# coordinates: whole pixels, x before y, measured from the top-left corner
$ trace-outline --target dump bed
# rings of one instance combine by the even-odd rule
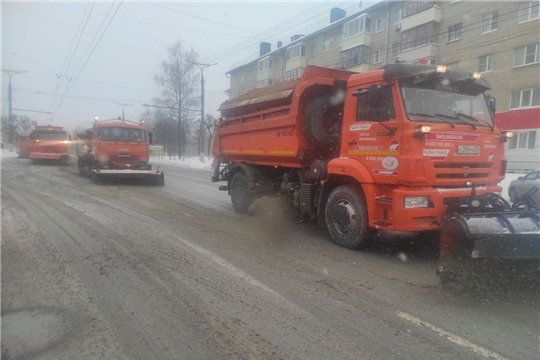
[[[307,66],[300,80],[294,81],[286,81],[273,86],[253,90],[233,99],[225,101],[219,109],[222,115],[214,143],[213,154],[224,162],[244,162],[265,165],[279,165],[293,167],[304,167],[315,158],[326,156],[329,151],[339,150],[339,145],[333,149],[326,149],[314,145],[305,130],[304,123],[304,114],[309,103],[314,99],[335,94],[345,87],[346,80],[355,73],[351,72],[312,66]],[[339,134],[340,130],[333,130]]]

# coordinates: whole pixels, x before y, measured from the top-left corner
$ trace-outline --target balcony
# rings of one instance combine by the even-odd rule
[[[343,40],[342,46],[342,50],[347,50],[355,47],[359,45],[365,45],[370,46],[371,44],[371,33],[367,32],[363,32],[349,38]]]
[[[407,16],[402,18],[401,23],[401,31],[405,31],[413,28],[433,21],[441,23],[441,9],[437,6],[433,5],[433,6],[411,14]]]
[[[438,45],[433,43],[427,43],[422,45],[409,48],[401,51],[398,56],[400,61],[411,62],[423,58],[438,58]]]
[[[291,60],[287,61],[285,67],[285,72],[290,71],[297,68],[303,68],[307,66],[307,58],[302,56]]]

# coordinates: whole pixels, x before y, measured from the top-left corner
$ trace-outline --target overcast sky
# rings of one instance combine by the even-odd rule
[[[206,112],[217,116],[218,105],[226,99],[224,92],[230,87],[225,72],[257,56],[260,41],[270,41],[273,49],[278,40],[288,42],[295,33],[308,33],[329,24],[330,9],[337,6],[347,10],[348,15],[359,11],[359,2],[179,2],[112,2],[14,2],[4,1],[2,5],[2,69],[28,72],[13,76],[13,108],[54,112],[53,123],[71,129],[77,126],[91,126],[93,116],[109,118],[121,115],[122,107],[114,102],[132,104],[125,108],[126,118],[138,119],[145,110],[141,103],[148,103],[161,91],[152,78],[159,72],[159,65],[167,56],[167,47],[179,40],[199,54],[201,62],[219,63],[205,70]],[[26,115],[42,124],[48,123],[50,115],[14,110],[13,114]],[[2,72],[2,115],[7,114],[7,91],[8,77]],[[85,29],[72,59],[68,53],[72,44],[77,44],[79,27]],[[94,4],[85,28],[84,16]],[[68,64],[70,65],[64,78],[57,78]],[[115,12],[114,17],[100,41],[101,35]],[[89,56],[96,42],[95,52]]]

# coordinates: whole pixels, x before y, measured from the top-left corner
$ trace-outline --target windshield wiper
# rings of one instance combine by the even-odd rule
[[[458,120],[457,119],[451,116],[446,115],[442,114],[437,114],[417,113],[409,113],[409,115],[417,116],[434,117],[435,117],[445,122],[451,126],[451,128],[455,128],[455,125],[451,122],[446,119],[446,118],[450,118],[456,120]]]
[[[470,119],[475,121],[485,123],[490,129],[492,133],[494,131],[494,127],[488,122],[483,119],[478,118],[468,115],[461,113],[457,113],[458,116],[462,116],[465,118]]]

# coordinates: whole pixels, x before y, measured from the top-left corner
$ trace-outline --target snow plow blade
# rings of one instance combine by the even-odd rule
[[[452,258],[457,256],[474,259],[540,259],[540,213],[529,211],[523,212],[513,212],[466,215],[458,214],[448,215],[441,229],[441,258],[448,257]]]
[[[32,159],[37,159],[56,160],[60,160],[68,162],[70,161],[70,157],[68,154],[64,153],[52,153],[36,152],[32,152],[29,157]]]

